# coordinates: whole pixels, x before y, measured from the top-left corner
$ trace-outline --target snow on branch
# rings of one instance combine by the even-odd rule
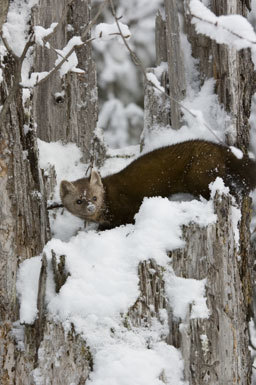
[[[229,15],[217,16],[212,12],[202,3],[198,0],[190,0],[190,9],[192,17],[192,24],[194,24],[197,32],[205,35],[216,41],[217,43],[231,45],[238,50],[246,48],[256,48],[256,35],[252,26],[242,15]]]
[[[41,26],[34,26],[35,43],[40,45],[43,46],[45,45],[45,38],[48,37],[49,39],[49,35],[52,35],[54,31],[58,24],[59,23],[52,23],[50,27],[46,29]]]

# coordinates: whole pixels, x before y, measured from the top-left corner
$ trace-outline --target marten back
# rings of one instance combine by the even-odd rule
[[[233,194],[239,192],[244,193],[256,187],[256,163],[245,155],[240,160],[234,155],[229,147],[215,143],[202,140],[192,140],[157,149],[140,157],[118,173],[105,177],[102,180],[106,193],[105,201],[109,209],[109,216],[117,219],[118,223],[126,223],[132,221],[134,215],[138,210],[141,203],[144,197],[160,196],[167,197],[176,193],[189,193],[196,196],[202,196],[208,199],[210,195],[209,190],[209,184],[215,180],[218,176],[222,178]]]

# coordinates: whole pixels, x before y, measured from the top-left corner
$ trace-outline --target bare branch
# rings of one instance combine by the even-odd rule
[[[48,205],[47,210],[51,210],[57,208],[62,208],[65,206],[63,204],[57,203],[56,202],[52,203],[49,207]]]
[[[20,57],[19,58],[20,65],[21,67],[24,60],[29,48],[34,44],[34,33],[33,31],[30,35],[28,40]]]
[[[117,17],[115,9],[113,4],[113,0],[109,0],[110,2],[112,14],[114,18],[123,41],[130,54],[131,58],[135,65],[139,67],[141,70],[144,76],[145,82],[149,84],[166,96],[168,98],[178,104],[182,109],[190,114],[194,119],[198,120],[198,118],[196,114],[195,114],[185,106],[185,105],[168,94],[155,84],[149,79],[147,77],[147,72],[145,67],[142,62],[132,49],[130,47],[125,37],[122,32],[119,22],[120,17]],[[219,143],[223,143],[221,139],[215,134],[213,130],[207,123],[203,122],[201,122],[211,133]]]

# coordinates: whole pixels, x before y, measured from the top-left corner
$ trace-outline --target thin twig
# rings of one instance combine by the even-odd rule
[[[113,0],[109,0],[110,2],[112,14],[114,18],[118,28],[120,34],[125,45],[129,52],[131,57],[134,64],[140,68],[144,76],[145,81],[148,85],[149,84],[166,96],[168,98],[173,101],[177,104],[184,110],[189,113],[192,117],[198,120],[198,117],[182,103],[170,95],[151,81],[151,80],[147,78],[147,72],[145,67],[142,62],[130,47],[122,32],[119,22],[120,17],[117,17],[115,9],[113,4]],[[203,122],[201,122],[212,134],[219,143],[223,143],[223,141],[216,135],[212,129],[207,123]]]
[[[124,43],[124,44],[129,52],[132,60],[136,66],[140,67],[141,71],[142,70],[145,80],[146,82],[147,80],[147,74],[146,69],[141,61],[134,51],[131,49],[127,41],[127,40],[123,34],[119,23],[120,17],[117,17],[114,5],[112,0],[108,0],[110,1],[110,3],[112,14],[114,18],[118,29]]]
[[[55,203],[56,202],[52,203],[49,207],[48,205],[47,210],[51,210],[57,208],[64,208],[64,205],[63,204]]]

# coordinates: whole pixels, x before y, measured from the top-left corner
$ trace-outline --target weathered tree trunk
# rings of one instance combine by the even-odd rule
[[[84,383],[90,371],[90,353],[84,340],[72,331],[67,335],[61,325],[46,319],[44,299],[46,276],[46,260],[43,259],[39,285],[38,302],[39,317],[33,325],[20,325],[14,322],[19,319],[19,310],[16,292],[16,277],[19,263],[30,257],[40,254],[50,235],[46,205],[47,199],[42,172],[39,168],[38,159],[37,137],[47,141],[63,140],[64,142],[73,141],[81,147],[85,161],[89,159],[92,140],[97,118],[97,95],[95,65],[91,57],[91,47],[88,45],[78,50],[79,67],[85,70],[83,74],[70,73],[60,80],[56,73],[46,82],[35,88],[31,105],[28,100],[25,107],[22,102],[22,89],[18,89],[5,117],[1,123],[0,140],[0,192],[1,196],[0,211],[0,361],[0,383],[5,385],[20,384],[18,385],[34,384],[37,377],[44,383],[61,384]],[[86,25],[90,22],[90,2],[77,1],[75,6],[66,7],[68,2],[60,0],[52,3],[39,2],[38,6],[33,9],[32,25],[41,25],[47,28],[53,22],[59,21],[61,16],[65,16],[57,32],[50,41],[54,48],[63,48],[71,36],[71,32],[67,31],[67,24],[73,25],[72,34],[81,35],[80,27]],[[1,86],[0,103],[4,102],[14,86],[15,78],[18,82],[19,61],[9,54],[5,58],[3,73],[4,80]],[[36,49],[34,71],[46,71],[51,69],[56,59],[56,53],[41,47]],[[14,336],[18,334],[23,335],[24,346],[21,348]],[[50,182],[47,187],[48,192],[53,187]],[[1,13],[1,26],[5,16]],[[54,361],[59,356],[59,365]]]

